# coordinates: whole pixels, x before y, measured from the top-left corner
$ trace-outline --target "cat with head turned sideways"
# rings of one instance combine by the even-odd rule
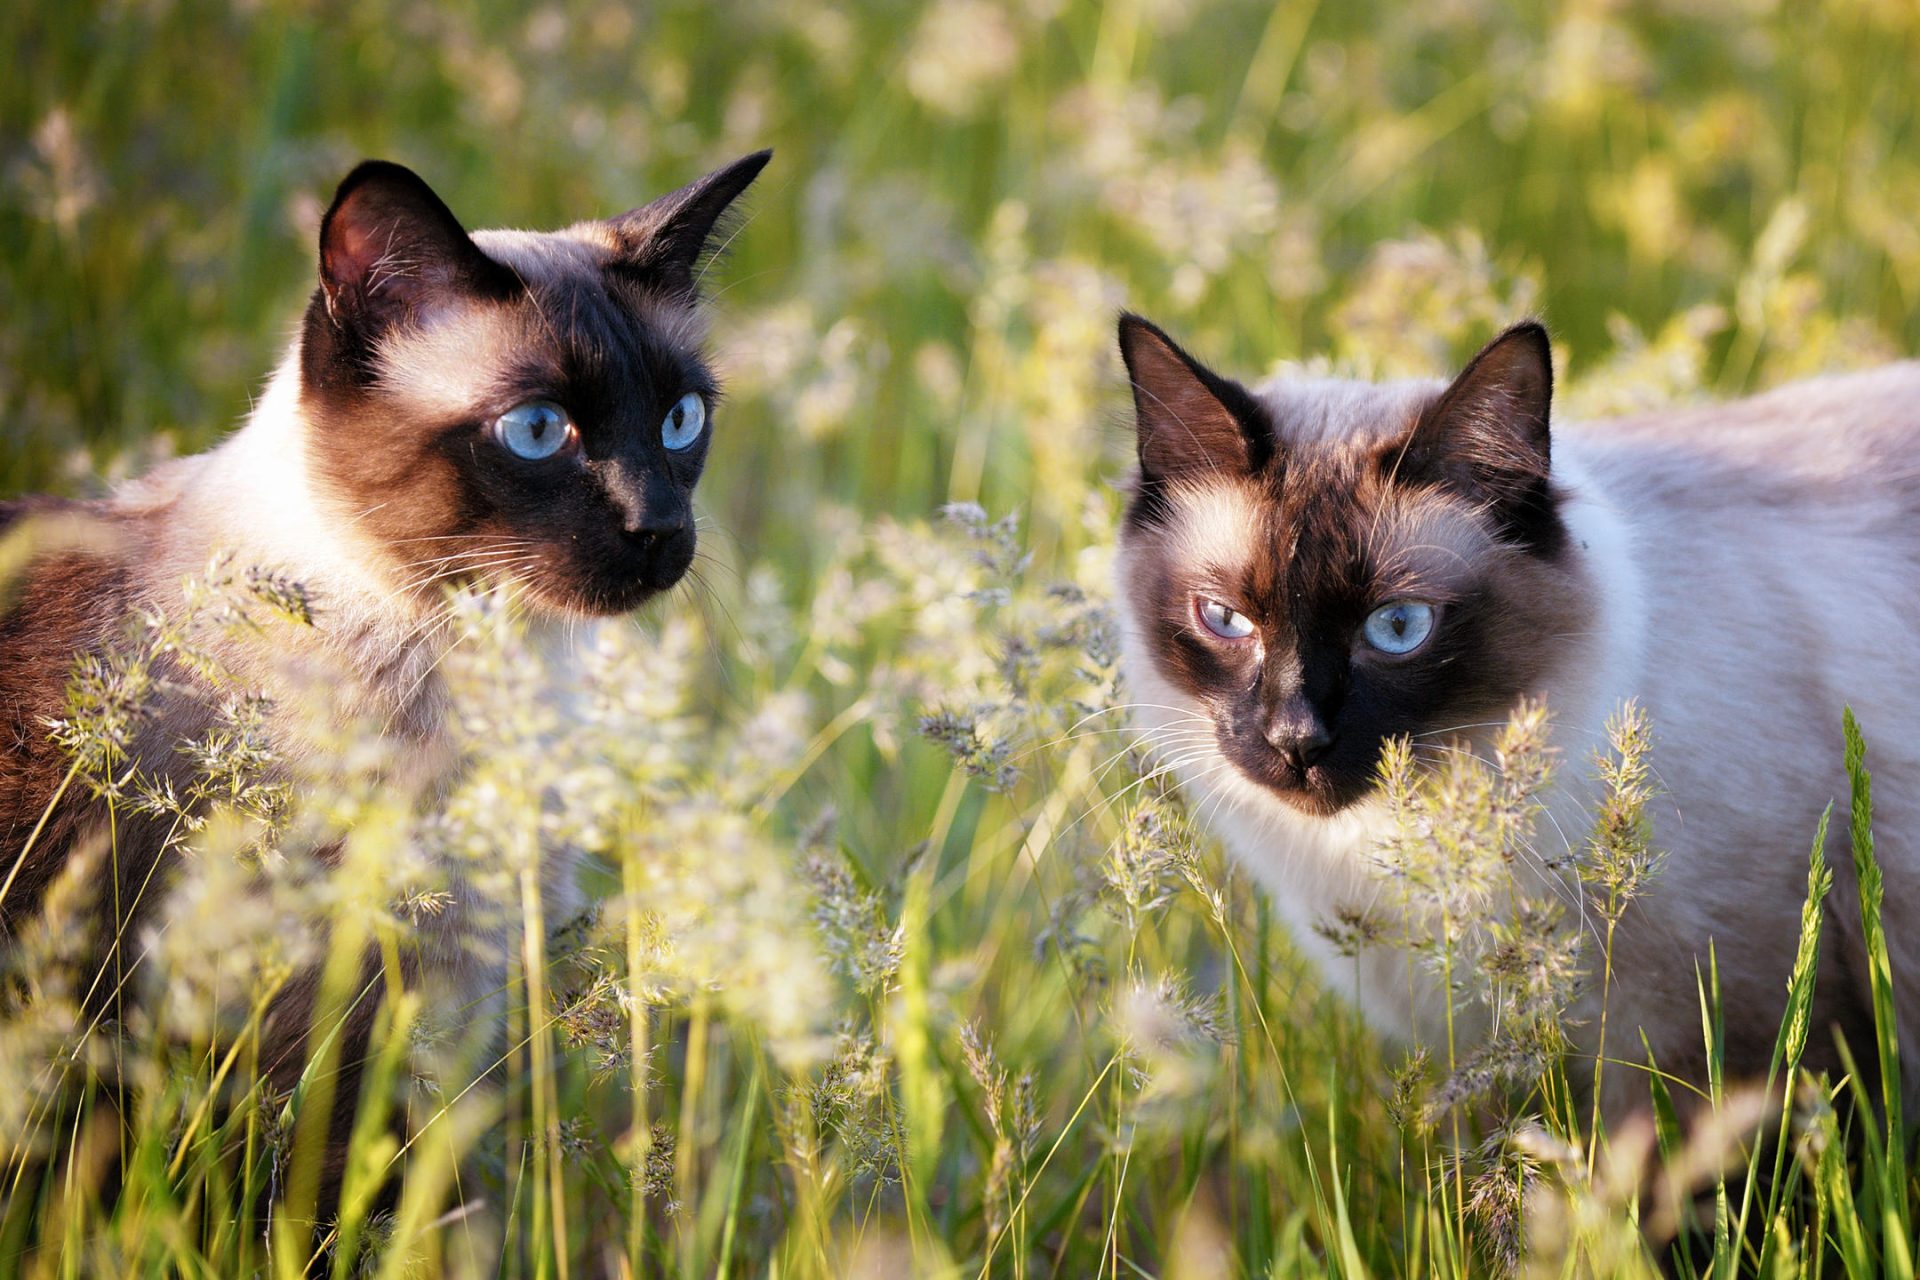
[[[1313,925],[1381,897],[1370,857],[1391,827],[1377,769],[1389,738],[1482,754],[1519,699],[1545,699],[1567,764],[1540,827],[1577,843],[1593,823],[1575,779],[1626,699],[1649,712],[1662,797],[1648,812],[1663,864],[1618,926],[1608,999],[1609,1057],[1640,1058],[1639,1030],[1663,1071],[1706,1083],[1698,977],[1718,961],[1729,1078],[1766,1074],[1795,954],[1812,833],[1830,800],[1846,811],[1841,708],[1856,711],[1869,749],[1907,1098],[1920,1096],[1920,852],[1920,666],[1912,636],[1920,610],[1920,363],[1815,379],[1741,401],[1583,424],[1554,419],[1552,353],[1542,326],[1523,322],[1495,338],[1452,382],[1279,378],[1252,389],[1209,370],[1148,321],[1125,315],[1118,334],[1136,405],[1138,468],[1120,538],[1117,587],[1133,716],[1233,855],[1263,886],[1298,942],[1376,1025],[1395,1036],[1444,1045],[1447,996],[1388,947],[1340,958]],[[1829,850],[1834,869],[1807,1062],[1839,1071],[1836,1032],[1869,1064],[1874,1034],[1867,960],[1850,859]],[[1643,1072],[1603,1072],[1601,1104],[1614,1116],[1647,1104]],[[1598,982],[1574,1008],[1576,1048],[1593,1053]],[[1579,885],[1544,885],[1564,901]]]
[[[549,232],[467,231],[419,176],[393,163],[365,162],[343,180],[319,230],[319,279],[294,343],[242,428],[211,452],[174,461],[97,502],[27,499],[0,504],[0,536],[81,527],[85,536],[50,536],[0,600],[0,908],[0,943],[16,935],[78,848],[98,848],[111,821],[113,873],[98,872],[97,948],[136,940],[160,893],[107,898],[106,884],[144,885],[162,858],[167,834],[159,819],[110,813],[83,785],[64,785],[69,763],[45,726],[61,709],[76,655],[103,650],[135,610],[177,611],[184,580],[205,572],[214,554],[289,575],[310,593],[315,626],[274,629],[271,641],[223,638],[222,665],[268,690],[310,701],[320,687],[337,721],[385,725],[413,759],[432,760],[445,708],[435,668],[447,645],[446,584],[465,580],[511,592],[538,617],[608,615],[631,610],[681,581],[696,553],[692,495],[707,460],[720,384],[705,354],[700,278],[725,214],[770,158],[760,151],[624,215]],[[213,724],[212,699],[190,679],[171,680],[128,748],[133,765],[187,795],[193,764],[178,748]],[[311,974],[292,983],[270,1019],[261,1061],[282,1088],[298,1077]],[[301,670],[301,688],[275,684],[291,661]],[[570,886],[553,884],[548,900],[565,906]],[[279,746],[297,755],[299,736],[290,731]]]

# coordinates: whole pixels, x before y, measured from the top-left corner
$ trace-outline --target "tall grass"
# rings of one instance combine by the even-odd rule
[[[159,927],[122,956],[149,1022],[89,1026],[71,938],[50,926],[21,939],[0,1049],[1,1269],[44,1274],[977,1275],[1480,1275],[1511,1264],[1549,1274],[1910,1274],[1914,1189],[1901,1122],[1858,1085],[1799,1071],[1831,869],[1814,837],[1801,951],[1767,1089],[1714,1081],[1720,1124],[1603,1134],[1548,1045],[1556,975],[1488,1079],[1479,1025],[1422,1061],[1382,1047],[1336,1002],[1124,735],[1104,591],[1124,453],[1109,318],[1131,304],[1242,372],[1323,354],[1355,373],[1438,372],[1519,311],[1543,310],[1563,345],[1565,412],[1604,412],[1735,392],[1920,345],[1918,14],[1902,2],[1648,5],[941,4],[410,6],[15,5],[0,15],[14,73],[0,81],[0,487],[76,491],[216,438],[243,410],[309,286],[313,229],[329,183],[364,152],[411,162],[474,224],[548,225],[625,208],[731,154],[771,143],[777,163],[713,283],[731,392],[703,497],[716,564],[647,622],[592,638],[569,673],[547,669],[486,598],[466,601],[454,660],[468,770],[444,805],[398,787],[352,725],[290,804],[250,733],[244,687],[204,756],[227,804],[180,809],[183,872]],[[319,1129],[341,1048],[324,1038],[290,1097],[257,1086],[259,1013],[292,972],[319,962],[330,1009],[366,999],[361,941],[379,957],[380,1004],[340,1219],[311,1231]],[[1586,890],[1601,921],[1637,892],[1653,851],[1635,842],[1632,724],[1623,721]],[[1346,921],[1354,946],[1410,942],[1493,991],[1525,899],[1501,890],[1478,919],[1415,941]],[[402,958],[450,917],[454,898],[485,915],[491,988],[455,996],[400,980]],[[112,710],[138,698],[141,637],[76,689],[71,745],[110,741]],[[205,622],[302,626],[282,584],[229,571],[210,584]],[[1865,758],[1852,734],[1851,846],[1861,884],[1873,883]],[[582,858],[594,911],[577,913],[536,872],[562,849]],[[106,851],[86,849],[46,907],[55,924],[77,912]],[[1607,1027],[1608,1071],[1646,1073],[1630,1029]],[[1887,1003],[1871,1075],[1898,1081]],[[99,784],[110,761],[81,753],[73,785]],[[1707,1040],[1719,1023],[1710,968],[1701,980]],[[1574,966],[1604,984],[1605,940]],[[1466,769],[1452,800],[1498,788]],[[313,855],[351,830],[338,870]],[[1447,803],[1408,775],[1408,805]]]
[[[1098,556],[1079,583],[1039,577],[1014,523],[959,506],[941,530],[886,521],[843,535],[823,614],[804,614],[759,578],[756,627],[728,643],[690,618],[592,629],[559,661],[493,594],[452,598],[460,637],[447,658],[460,766],[414,789],[373,726],[316,726],[333,748],[285,760],[261,737],[245,690],[195,751],[208,791],[185,803],[114,744],[145,696],[155,654],[182,655],[215,690],[233,687],[207,636],[325,624],[296,582],[214,566],[183,619],[149,614],[116,653],[81,665],[59,733],[75,752],[77,780],[120,811],[173,814],[179,866],[149,925],[101,959],[83,919],[110,848],[82,848],[8,958],[5,1258],[33,1274],[1221,1274],[1779,1274],[1824,1260],[1909,1275],[1913,1194],[1896,1096],[1802,1072],[1828,888],[1824,818],[1813,840],[1801,941],[1768,1081],[1667,1080],[1646,1057],[1615,1049],[1606,1068],[1644,1077],[1659,1124],[1606,1132],[1564,1050],[1567,1014],[1583,981],[1611,970],[1610,937],[1571,924],[1618,917],[1656,872],[1644,839],[1650,726],[1629,706],[1597,762],[1605,799],[1578,865],[1590,902],[1575,915],[1523,870],[1541,797],[1561,770],[1543,707],[1521,707],[1487,762],[1460,751],[1425,769],[1398,743],[1382,767],[1400,835],[1378,853],[1387,912],[1351,912],[1325,927],[1345,950],[1394,947],[1453,991],[1444,1044],[1386,1056],[1345,1007],[1323,995],[1253,894],[1205,846],[1182,794],[1115,722],[1122,699]],[[919,739],[939,748],[923,838],[883,871],[859,854],[856,835],[926,761]],[[300,970],[321,974],[305,1068],[288,1090],[261,1071],[273,1001]],[[1848,717],[1852,843],[1867,952],[1884,956],[1865,752]],[[808,797],[855,727],[870,737],[875,793]],[[332,1105],[351,1086],[359,1105],[336,1204],[320,1199]],[[740,679],[727,712],[696,696],[716,659]],[[1711,962],[1700,1000],[1710,1063],[1724,1034]],[[139,994],[111,1024],[84,994],[103,981]],[[1891,999],[1875,1050],[1899,1078]],[[459,978],[432,960],[450,937],[468,953]],[[378,1000],[369,1039],[358,1047],[349,1019]],[[575,866],[591,893],[573,899],[554,868]]]

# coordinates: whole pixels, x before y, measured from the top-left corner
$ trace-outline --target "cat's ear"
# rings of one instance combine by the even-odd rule
[[[1507,535],[1533,545],[1557,530],[1550,481],[1550,416],[1553,382],[1551,345],[1546,329],[1536,321],[1524,321],[1508,329],[1486,345],[1423,414],[1400,449],[1389,451],[1385,461],[1399,477],[1425,479],[1451,487],[1484,503]]]
[[[1139,460],[1143,477],[1156,481],[1209,470],[1249,473],[1265,465],[1273,447],[1262,411],[1243,387],[1208,370],[1152,323],[1133,313],[1123,313],[1119,322],[1119,344],[1134,396]]]
[[[448,208],[419,176],[399,164],[378,160],[360,163],[342,182],[321,224],[319,247],[320,283],[329,316],[337,325],[382,328],[400,319],[414,318],[449,291],[501,295],[519,284],[512,272],[480,251]]]
[[[762,150],[743,157],[682,188],[609,221],[622,265],[644,275],[668,292],[689,295],[696,293],[696,269],[729,207],[754,180],[771,158],[771,150]]]

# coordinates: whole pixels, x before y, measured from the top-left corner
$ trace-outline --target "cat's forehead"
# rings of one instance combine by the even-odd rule
[[[613,240],[602,224],[585,224],[559,231],[539,232],[509,229],[482,229],[471,233],[472,240],[488,256],[513,268],[522,278],[531,282],[598,273],[613,259]]]
[[[1323,451],[1316,457],[1299,457],[1276,478],[1206,474],[1169,485],[1159,524],[1159,539],[1171,565],[1198,583],[1236,593],[1247,607],[1263,603],[1288,613],[1336,599],[1404,596],[1436,601],[1461,595],[1501,548],[1469,505],[1432,489],[1397,485],[1379,475],[1377,443],[1372,450]]]
[[[1266,411],[1282,453],[1299,458],[1317,458],[1340,454],[1357,454],[1404,437],[1444,385],[1436,380],[1405,380],[1375,383],[1344,379],[1285,375],[1254,388],[1254,396]]]
[[[484,230],[473,233],[474,243],[491,258],[511,268],[527,286],[521,295],[503,300],[455,296],[442,299],[413,324],[384,338],[377,356],[380,386],[424,413],[455,418],[489,403],[519,384],[546,382],[558,385],[584,368],[629,380],[643,365],[697,360],[705,337],[702,316],[689,301],[660,295],[614,269],[614,244],[601,223],[555,232]]]
[[[703,312],[688,300],[651,291],[613,268],[622,253],[618,238],[608,222],[588,221],[558,231],[540,232],[501,229],[477,231],[471,236],[477,246],[490,257],[512,268],[529,286],[533,300],[544,300],[550,309],[564,311],[577,304],[579,294],[609,295],[620,308],[637,314],[662,341],[692,350],[700,347],[707,337]]]

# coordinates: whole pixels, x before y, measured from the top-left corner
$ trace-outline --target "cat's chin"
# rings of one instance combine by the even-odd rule
[[[1303,815],[1316,818],[1331,818],[1358,803],[1365,797],[1365,791],[1350,795],[1344,795],[1330,787],[1322,788],[1310,785],[1278,786],[1268,783],[1263,785],[1268,792],[1276,797],[1290,808]]]
[[[1302,772],[1283,765],[1275,765],[1272,769],[1250,770],[1242,767],[1238,770],[1255,786],[1301,815],[1314,818],[1332,818],[1362,802],[1372,792],[1371,784],[1347,785],[1333,772],[1316,766]]]
[[[553,615],[567,617],[611,617],[630,613],[646,605],[678,584],[677,576],[673,581],[655,584],[636,579],[616,583],[581,585],[529,581],[526,586],[526,600],[537,610]]]

